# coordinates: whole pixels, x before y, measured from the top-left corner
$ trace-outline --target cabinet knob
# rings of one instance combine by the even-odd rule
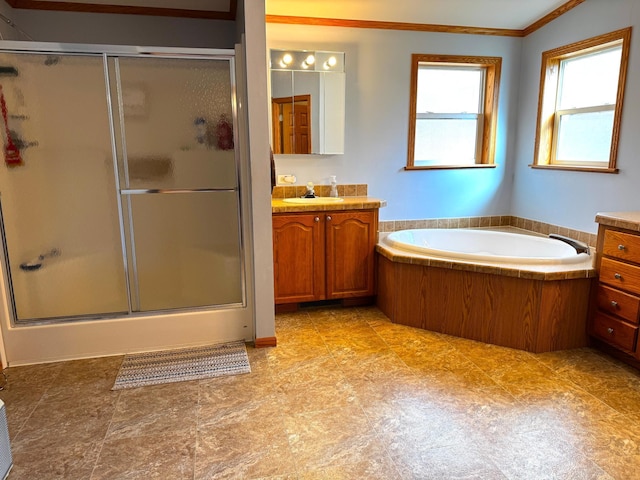
[[[332,219],[333,218],[329,215],[328,217],[327,215],[327,221],[331,221]]]
[[[319,217],[315,217],[314,220],[315,222],[319,222],[320,221]]]
[[[619,244],[618,247],[618,249],[622,251],[626,250],[626,246],[622,244]]]
[[[614,276],[614,278],[618,280],[622,280],[622,275],[618,273],[615,273]]]
[[[611,301],[610,303],[611,307],[616,308],[618,308],[618,302],[614,301]]]
[[[607,329],[607,333],[611,335],[614,333],[614,329],[610,327]]]

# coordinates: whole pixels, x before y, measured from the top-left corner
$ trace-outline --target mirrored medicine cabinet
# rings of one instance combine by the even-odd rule
[[[272,132],[272,146],[274,154],[344,154],[345,120],[345,57],[343,52],[285,50],[270,49],[270,57]]]

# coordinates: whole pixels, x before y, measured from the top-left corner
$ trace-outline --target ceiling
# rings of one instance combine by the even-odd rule
[[[503,29],[524,29],[562,6],[574,6],[585,0],[378,0],[265,0],[267,15],[314,17],[385,22],[393,22]],[[19,8],[112,13],[146,14],[185,17],[235,19],[237,0],[30,0],[6,0],[13,8]],[[251,0],[245,0],[246,8],[251,8]]]
[[[523,29],[565,4],[568,0],[394,0],[266,0],[266,14],[282,15],[392,22],[415,23],[458,26],[464,26],[509,29]]]

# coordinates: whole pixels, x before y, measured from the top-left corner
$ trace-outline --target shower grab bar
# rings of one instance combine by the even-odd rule
[[[195,193],[218,192],[236,192],[238,188],[202,188],[198,189],[122,189],[119,193],[129,195],[146,194],[164,194],[187,193]]]
[[[43,265],[44,259],[49,258],[55,257],[61,255],[61,250],[56,248],[52,248],[49,252],[41,254],[29,261],[20,264],[20,268],[25,271],[32,271],[40,269]]]
[[[590,247],[586,244],[577,240],[564,236],[557,234],[549,234],[548,237],[550,238],[559,240],[564,242],[575,248],[578,254],[583,253],[590,255]]]

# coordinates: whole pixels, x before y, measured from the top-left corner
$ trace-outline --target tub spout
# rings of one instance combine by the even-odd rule
[[[590,255],[590,247],[586,244],[577,240],[557,234],[548,234],[549,238],[556,239],[564,242],[575,248],[578,254],[583,253]]]

